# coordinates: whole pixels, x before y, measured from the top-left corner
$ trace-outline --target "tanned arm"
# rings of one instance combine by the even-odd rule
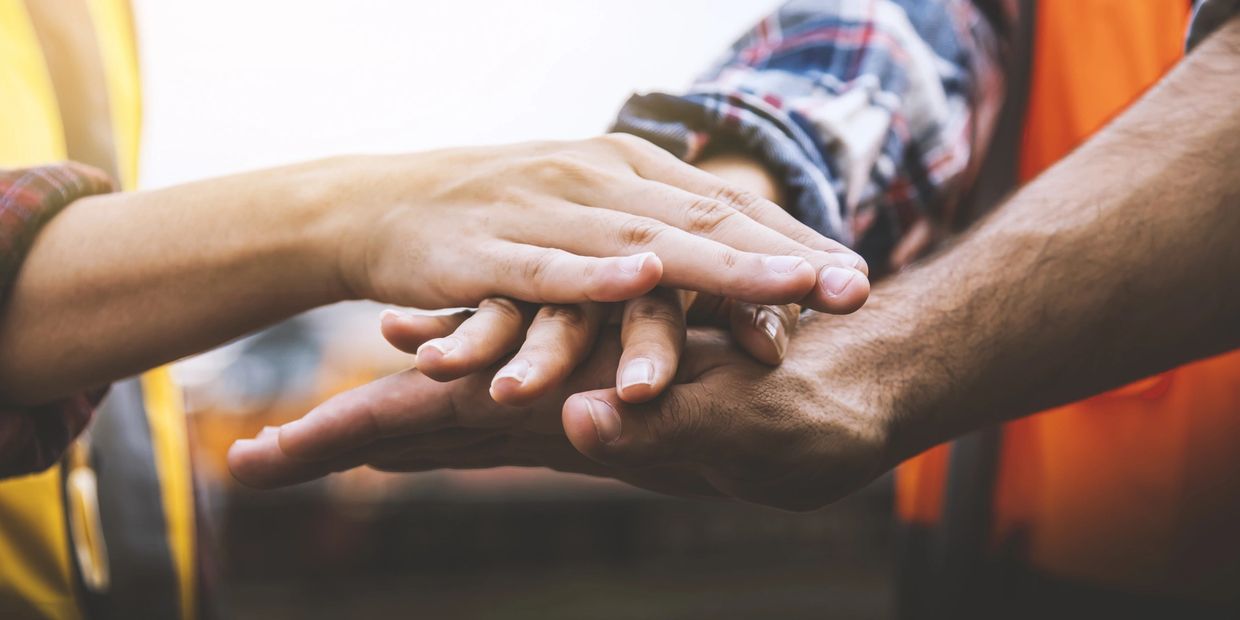
[[[940,441],[998,419],[1013,418],[1085,397],[1181,364],[1240,347],[1240,80],[1240,19],[1234,19],[1204,43],[1152,91],[1098,135],[1026,187],[974,231],[922,266],[902,273],[877,288],[865,312],[844,319],[826,318],[804,329],[798,339],[826,341],[856,369],[884,379],[883,390],[893,410],[892,464]]]

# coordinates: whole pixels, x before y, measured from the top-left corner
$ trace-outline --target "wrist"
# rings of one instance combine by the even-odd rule
[[[790,343],[790,352],[779,370],[788,369],[801,379],[796,391],[808,395],[804,409],[812,415],[822,430],[821,463],[837,460],[842,432],[857,446],[864,446],[867,456],[863,459],[871,469],[862,477],[868,480],[899,464],[896,441],[902,436],[899,427],[903,385],[891,372],[891,358],[882,354],[886,335],[873,329],[867,316],[871,309],[852,315],[815,314],[805,320]]]
[[[810,343],[816,349],[799,356],[810,363],[824,402],[815,404],[820,411],[841,411],[852,418],[856,433],[875,450],[877,463],[874,475],[887,471],[938,442],[927,419],[933,417],[947,390],[934,388],[933,378],[944,369],[934,367],[934,356],[924,338],[918,338],[920,328],[915,321],[897,318],[898,305],[889,292],[871,299],[864,310],[855,314],[838,316],[817,314],[804,323],[792,343]]]
[[[357,199],[361,192],[372,191],[374,186],[362,175],[367,169],[364,156],[338,156],[281,169],[276,180],[276,195],[287,197],[284,228],[294,232],[295,239],[290,242],[294,258],[292,278],[303,279],[309,278],[322,297],[320,305],[371,297],[366,281],[365,254],[368,243],[368,224],[382,215],[368,212],[365,205],[376,202],[373,197],[362,200]]]

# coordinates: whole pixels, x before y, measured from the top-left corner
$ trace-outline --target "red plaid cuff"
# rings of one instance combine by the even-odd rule
[[[82,197],[113,191],[112,182],[105,173],[80,164],[65,163],[37,168],[14,170],[0,170],[0,304],[4,303],[23,260],[40,229],[66,206]],[[55,464],[73,439],[83,430],[90,420],[95,406],[106,392],[106,387],[89,394],[81,394],[52,403],[33,407],[13,407],[0,404],[0,478],[42,471]]]

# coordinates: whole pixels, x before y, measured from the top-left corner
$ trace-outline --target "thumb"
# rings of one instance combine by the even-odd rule
[[[703,423],[707,416],[703,405],[707,400],[699,397],[702,386],[691,384],[672,387],[657,400],[639,404],[624,403],[613,388],[575,394],[564,403],[562,413],[563,427],[570,442],[582,454],[601,463],[622,468],[643,467],[677,461],[696,461],[718,429]]]

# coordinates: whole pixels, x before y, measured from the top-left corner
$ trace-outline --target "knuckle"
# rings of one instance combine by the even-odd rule
[[[770,203],[756,194],[731,185],[723,184],[714,192],[713,199],[732,206],[739,210],[747,213],[763,209]]]
[[[702,437],[705,429],[701,428],[701,413],[705,404],[698,395],[679,391],[667,393],[660,409],[660,415],[653,419],[649,427],[649,434],[652,445],[657,446],[657,452],[664,460],[679,460],[687,457],[690,447],[690,442],[693,438]]]
[[[556,152],[532,159],[531,165],[534,178],[543,183],[566,184],[585,184],[592,183],[600,173],[580,158],[561,152]]]
[[[688,231],[710,236],[718,231],[737,214],[737,211],[718,201],[704,198],[692,201],[687,206],[686,218]]]
[[[665,226],[653,219],[641,217],[634,217],[625,222],[620,228],[619,232],[621,245],[632,248],[644,248],[654,243],[666,230]]]
[[[574,305],[554,304],[556,305],[546,305],[541,308],[536,319],[540,322],[556,324],[563,326],[579,327],[584,326],[586,318],[585,312],[580,306]]]
[[[852,253],[846,247],[830,238],[823,235],[812,228],[803,224],[798,221],[792,228],[792,233],[790,237],[799,243],[809,248],[819,251],[836,251],[837,249]]]
[[[648,142],[631,134],[618,132],[612,132],[598,137],[597,140],[619,150],[626,151],[643,151],[653,145]]]
[[[522,313],[520,309],[514,301],[506,298],[486,298],[479,305],[479,310],[491,313],[506,321],[517,322],[522,319]]]
[[[535,290],[541,290],[541,285],[551,274],[552,268],[557,258],[557,254],[553,251],[544,251],[524,262],[521,268],[520,277],[522,281],[533,284],[538,288]]]
[[[661,300],[643,298],[630,303],[629,309],[628,322],[638,325],[654,324],[662,327],[679,328],[683,322],[683,314],[679,309]]]

